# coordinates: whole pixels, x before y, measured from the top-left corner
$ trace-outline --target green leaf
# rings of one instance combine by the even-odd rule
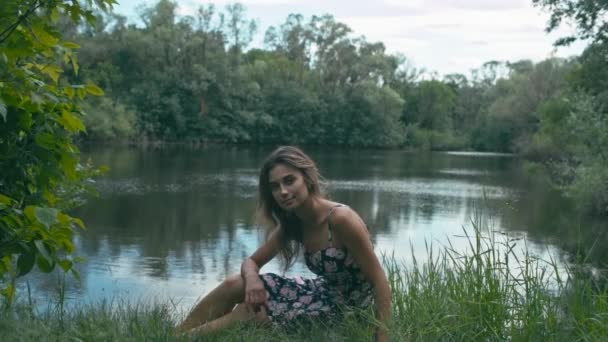
[[[35,263],[35,253],[31,252],[20,254],[17,262],[18,276],[22,276],[30,272],[33,267]]]
[[[83,99],[84,98],[86,94],[86,90],[83,88],[76,88],[77,90],[77,94],[80,99]]]
[[[74,89],[71,87],[65,87],[63,91],[66,96],[68,96],[69,99],[71,99],[73,98],[75,93],[74,94]]]
[[[85,230],[85,226],[82,220],[78,218],[72,218],[72,222],[82,229]]]
[[[56,65],[37,65],[40,71],[41,72],[47,75],[56,83],[57,83],[60,75],[63,71],[64,70],[60,67]]]
[[[18,215],[7,215],[3,217],[2,217],[1,221],[7,226],[13,228],[19,228],[23,226],[23,222]]]
[[[6,287],[0,290],[0,294],[6,298],[8,302],[12,302],[13,298],[14,300],[15,292],[15,287],[14,283],[9,283]]]
[[[31,206],[27,206],[24,210],[24,214],[27,219],[32,222],[36,222],[37,220],[35,214],[35,207],[30,205]]]
[[[49,273],[53,271],[55,264],[54,266],[54,262],[48,260],[42,257],[38,256],[36,262],[37,260],[37,265],[40,270],[45,273]]]
[[[2,194],[0,194],[0,204],[10,205],[13,201],[11,198]]]
[[[51,11],[50,16],[52,22],[55,23],[59,18],[59,12],[57,8],[53,8]]]
[[[18,123],[18,127],[23,130],[25,131],[29,131],[33,124],[32,114],[29,112],[24,112],[22,111],[17,117]]]
[[[56,143],[57,141],[55,137],[51,134],[46,132],[44,132],[36,134],[35,139],[34,139],[37,145],[48,150],[52,150],[55,149]]]
[[[76,75],[78,75],[79,67],[78,61],[76,56],[70,56],[70,59],[72,64],[73,70]]]
[[[36,207],[35,210],[35,215],[38,221],[42,224],[48,229],[57,222],[57,216],[59,212],[60,211],[54,208],[46,208]]]
[[[0,117],[1,115],[3,119],[6,123],[7,113],[7,108],[1,98],[0,100]]]
[[[73,261],[77,263],[82,263],[86,261],[86,258],[78,256],[76,256],[72,258]]]
[[[42,240],[35,240],[34,243],[39,253],[39,257],[40,256],[44,259],[50,263],[52,262],[52,259],[47,250]]]
[[[61,156],[60,161],[61,167],[64,173],[67,177],[69,179],[70,179],[74,180],[78,178],[78,176],[76,172],[76,166],[78,161],[76,157],[71,154],[67,153],[62,153]]]
[[[59,39],[50,34],[42,27],[38,24],[39,25],[33,25],[31,29],[33,33],[39,42],[48,47],[52,47],[56,45],[59,41]]]
[[[47,190],[44,190],[42,196],[43,194],[43,197],[51,207],[55,206],[56,201],[57,199],[54,194]]]
[[[78,49],[81,47],[77,43],[68,41],[65,41],[61,43],[62,46],[66,48],[73,49]]]
[[[95,85],[91,83],[87,83],[85,86],[86,91],[90,94],[96,96],[102,96],[104,95],[104,91],[102,89]]]
[[[72,219],[70,216],[65,214],[61,212],[59,212],[57,216],[58,223],[63,226],[68,226]]]
[[[65,238],[58,241],[63,249],[68,253],[73,253],[74,249],[75,249],[74,245],[71,240],[67,239],[69,238]]]
[[[0,194],[0,210],[3,210],[9,207],[13,202],[14,201],[10,198],[4,195]]]
[[[61,260],[57,262],[59,263],[58,264],[62,269],[65,272],[69,271],[72,267],[72,261],[68,260]]]
[[[96,18],[92,12],[93,11],[87,11],[84,16],[85,16],[86,20],[89,25],[94,26],[96,21]]]
[[[37,189],[35,185],[31,183],[29,183],[28,185],[27,183],[27,188],[30,194],[35,194],[37,193]]]
[[[71,268],[70,271],[76,280],[80,281],[81,277],[80,279],[80,275],[79,273],[75,268]]]
[[[69,9],[71,19],[75,24],[80,19],[81,11],[79,6],[74,5],[72,6],[67,6],[66,9]]]
[[[7,255],[3,256],[5,257],[0,258],[0,270],[3,272],[1,273],[8,272],[12,275],[13,274],[11,265],[12,261],[12,260],[11,256]]]
[[[85,131],[85,127],[81,120],[73,115],[70,111],[64,110],[62,110],[62,114],[61,117],[57,120],[64,128],[70,132],[74,132]]]

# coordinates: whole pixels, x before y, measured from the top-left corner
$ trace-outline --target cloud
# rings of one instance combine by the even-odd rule
[[[435,70],[442,74],[457,72],[465,73],[489,60],[514,61],[524,59],[541,60],[550,56],[553,52],[552,42],[555,40],[544,32],[547,15],[538,11],[530,5],[522,7],[517,3],[504,6],[494,2],[495,7],[487,5],[485,9],[468,9],[463,5],[458,8],[449,5],[457,2],[447,2],[447,5],[433,11],[429,10],[439,1],[429,0],[430,7],[424,2],[425,8],[430,9],[425,13],[412,16],[364,16],[338,17],[337,19],[348,24],[357,34],[363,34],[371,41],[383,41],[390,53],[402,52],[415,63],[416,67],[426,67],[431,70]],[[572,51],[558,51],[558,55],[569,55]],[[422,1],[406,2],[422,6]],[[469,6],[475,1],[469,1]]]
[[[241,3],[246,7],[255,6],[265,6],[288,5],[303,5],[305,1],[301,0],[241,0],[237,1],[233,0],[216,0],[212,1],[204,0],[192,0],[193,3],[197,5],[201,5],[213,4],[217,7],[223,7],[228,4]]]
[[[432,12],[436,10],[444,10],[459,9],[485,11],[494,11],[516,9],[526,8],[529,7],[529,0],[384,0],[383,2],[387,5],[410,10],[423,10],[427,12]]]
[[[289,13],[302,13],[307,22],[313,14],[333,14],[337,20],[352,28],[354,36],[365,35],[369,41],[380,41],[384,43],[389,53],[402,53],[417,66],[437,71],[442,74],[456,72],[465,73],[489,60],[514,60],[528,58],[537,61],[550,56],[553,52],[552,43],[558,38],[572,33],[572,28],[562,27],[548,36],[544,31],[549,15],[533,6],[530,0],[380,0],[374,1],[330,0],[241,0],[247,8],[246,17],[259,20],[260,28],[252,46],[263,46],[263,33],[268,26],[276,26],[284,22]],[[223,11],[226,4],[235,2],[231,0],[208,1],[204,0],[178,0],[180,15],[192,15],[201,4],[214,3],[218,11]],[[556,52],[561,56],[579,54],[586,44],[576,44],[572,47],[562,48]],[[142,0],[123,0],[127,3]]]
[[[490,44],[486,41],[480,40],[474,40],[469,42],[471,43],[469,44],[483,46]]]

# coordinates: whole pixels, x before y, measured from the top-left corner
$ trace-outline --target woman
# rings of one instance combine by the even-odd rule
[[[390,290],[386,276],[374,252],[366,226],[357,213],[348,207],[324,198],[320,188],[320,175],[314,162],[297,147],[285,146],[277,149],[268,156],[260,172],[258,214],[273,227],[264,244],[242,263],[241,274],[230,277],[204,297],[178,327],[178,331],[212,331],[226,327],[235,322],[252,320],[286,326],[300,318],[320,317],[324,318],[336,316],[343,307],[365,308],[374,303],[377,317],[385,328],[390,316]],[[316,279],[288,278],[270,273],[260,275],[258,270],[278,254],[282,256],[286,269],[291,265],[302,247],[304,251],[306,263],[310,270],[318,275]],[[384,328],[379,328],[376,333],[376,341],[387,340]]]

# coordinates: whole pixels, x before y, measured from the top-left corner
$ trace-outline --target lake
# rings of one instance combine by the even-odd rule
[[[133,301],[154,299],[163,301],[170,300],[180,309],[188,308],[201,295],[215,286],[228,275],[239,272],[241,261],[253,252],[264,238],[263,227],[258,227],[254,221],[258,168],[272,147],[216,147],[200,149],[181,147],[167,147],[160,149],[125,147],[87,148],[83,153],[97,164],[109,166],[110,171],[95,182],[100,194],[73,213],[84,220],[88,229],[76,238],[77,254],[86,260],[77,266],[81,276],[80,283],[68,276],[65,284],[67,303],[80,303],[105,299]],[[438,248],[450,242],[455,247],[465,249],[469,242],[463,236],[463,227],[471,232],[471,220],[483,212],[485,225],[494,231],[520,240],[521,247],[526,243],[529,250],[543,258],[554,257],[561,263],[567,262],[571,246],[559,242],[572,237],[573,205],[544,183],[522,172],[522,161],[514,156],[500,154],[457,152],[438,153],[356,149],[316,148],[305,149],[316,161],[327,182],[330,197],[355,209],[367,223],[378,255],[393,255],[407,266],[414,259],[425,261],[427,244]],[[42,306],[57,295],[59,274],[50,277],[34,272],[18,282],[21,294],[29,281],[35,302]],[[311,274],[301,262],[287,274]],[[280,263],[273,261],[261,270],[280,273]]]

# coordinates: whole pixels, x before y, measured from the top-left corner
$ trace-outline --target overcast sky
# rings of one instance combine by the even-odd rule
[[[539,61],[551,56],[568,56],[581,54],[585,43],[577,43],[571,47],[555,50],[552,44],[556,39],[569,33],[571,29],[563,28],[549,36],[544,30],[549,15],[532,6],[532,0],[241,0],[247,9],[247,17],[258,20],[259,28],[254,44],[261,46],[263,34],[269,26],[282,24],[290,13],[299,13],[304,15],[307,23],[312,15],[331,14],[339,21],[348,25],[356,36],[364,35],[368,41],[383,41],[389,53],[402,53],[417,67],[437,72],[441,75],[458,72],[466,74],[490,60],[509,61],[528,59]],[[140,4],[155,4],[157,0],[118,0],[121,4],[115,7],[115,12],[132,17],[136,16],[136,7]],[[192,14],[199,5],[211,3],[203,0],[178,0],[178,12],[182,15]],[[210,1],[222,9],[231,1]]]

